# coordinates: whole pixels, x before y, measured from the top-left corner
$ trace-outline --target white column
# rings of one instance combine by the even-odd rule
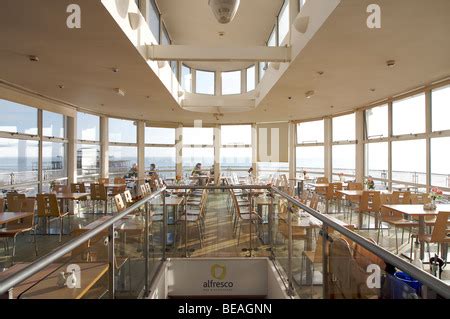
[[[176,138],[175,142],[176,154],[176,175],[182,177],[183,175],[182,159],[183,139],[182,131],[183,127],[184,126],[180,125],[176,128]]]
[[[38,189],[38,193],[42,193],[43,191],[43,181],[44,177],[43,172],[43,113],[42,109],[38,109],[38,134],[39,138],[38,155],[38,182],[39,180]]]
[[[109,132],[108,127],[108,118],[104,116],[100,116],[100,151],[101,155],[100,157],[101,177],[104,178],[108,178],[109,176],[109,148],[108,143],[109,135],[108,137]]]
[[[137,144],[138,148],[137,152],[138,156],[138,178],[141,179],[145,178],[145,126],[145,122],[143,121],[137,121]]]
[[[426,179],[426,190],[428,193],[431,189],[431,140],[430,135],[432,132],[432,109],[431,102],[432,104],[431,94],[431,90],[428,89],[425,93],[426,113],[426,132],[427,136],[426,141],[426,174],[427,172]]]
[[[295,185],[296,171],[296,146],[295,148],[296,142],[296,124],[290,121],[289,126],[289,136],[288,145],[289,155],[288,153],[289,159],[289,177],[291,186]]]
[[[332,119],[330,118],[325,118],[324,121],[324,153],[325,151],[324,158],[324,174],[331,182],[332,178]]]
[[[67,117],[67,137],[68,141],[67,148],[67,168],[68,184],[77,182],[77,117]]]
[[[356,182],[362,183],[364,180],[364,142],[363,144],[364,136],[364,110],[359,110],[355,112],[355,116],[356,124],[355,122],[356,142],[356,147],[355,145],[356,150],[355,154],[356,172]]]
[[[388,189],[392,191],[392,146],[393,126],[393,117],[392,106],[392,102],[389,102],[388,105],[388,141],[388,182]]]
[[[217,124],[214,128],[214,168],[215,184],[218,185],[220,181],[220,173],[221,175],[220,166],[220,161],[221,141],[221,126]]]
[[[252,146],[252,163],[253,173],[256,178],[258,175],[257,167],[258,157],[258,151],[257,132],[257,126],[256,124],[252,124],[252,134],[251,138]]]

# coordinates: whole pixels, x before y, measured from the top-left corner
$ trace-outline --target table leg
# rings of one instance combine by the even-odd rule
[[[425,217],[422,215],[420,215],[419,218],[419,237],[425,234]],[[420,243],[420,259],[423,260],[424,258],[424,243],[422,240]]]
[[[306,276],[305,278],[306,284],[310,285],[313,280],[312,265],[312,263],[306,258],[305,260]],[[307,239],[305,242],[305,251],[311,251],[312,249],[312,228],[310,227],[309,226],[306,230],[307,235]]]

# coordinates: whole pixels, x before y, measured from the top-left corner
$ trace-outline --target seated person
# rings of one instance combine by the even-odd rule
[[[134,163],[128,172],[124,177],[125,178],[137,178],[138,176],[138,167],[137,163]]]

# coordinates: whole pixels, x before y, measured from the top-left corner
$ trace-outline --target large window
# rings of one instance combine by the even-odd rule
[[[67,177],[66,158],[66,150],[65,143],[53,142],[43,142],[43,181],[50,181]]]
[[[374,178],[386,180],[388,179],[388,142],[382,142],[380,143],[367,143],[365,146],[365,154],[366,164],[365,166],[366,170],[365,175],[370,176]],[[384,182],[383,184],[385,187],[386,185]]]
[[[120,143],[136,143],[137,139],[136,135],[137,133],[137,129],[135,124],[133,121],[117,119],[113,118],[109,118],[109,122],[108,126],[109,132],[109,142]]]
[[[444,187],[450,188],[450,168],[449,159],[450,141],[450,137],[443,137],[441,138],[435,138],[431,139],[431,185],[435,186]]]
[[[171,178],[175,177],[176,163],[175,133],[175,128],[145,127],[145,170],[149,170],[151,164],[155,164],[159,175],[163,178]]]
[[[332,171],[334,178],[336,178],[341,175],[355,176],[356,172],[355,171],[355,155],[356,147],[353,143],[348,145],[333,145],[332,150]]]
[[[204,71],[196,70],[196,93],[212,95],[216,94],[215,93],[215,72],[208,71]]]
[[[424,138],[420,140],[396,141],[392,143],[392,179],[398,181],[417,184],[426,184],[426,142]]]
[[[351,141],[355,140],[355,114],[353,113],[351,114],[332,118],[333,134],[333,141]]]
[[[289,11],[289,0],[285,0],[282,8],[278,17],[278,45],[282,45],[281,44],[288,33],[289,31],[290,22]]]
[[[261,81],[264,75],[267,68],[267,63],[265,62],[260,62],[258,63],[259,67],[259,81]]]
[[[297,125],[297,143],[324,143],[324,123],[323,119],[318,121],[304,122]]]
[[[43,135],[49,137],[51,137],[64,138],[65,130],[65,118],[62,114],[45,111],[43,111]]]
[[[183,64],[181,70],[181,84],[183,89],[187,92],[192,92],[192,73],[191,68],[188,67]]]
[[[445,87],[433,90],[431,95],[432,101],[432,130],[435,131],[450,130],[450,85]]]
[[[420,94],[418,95],[401,100],[393,102],[393,134],[396,135],[412,134],[425,133],[425,94]]]
[[[0,112],[3,116],[0,116],[0,131],[9,132],[37,135],[38,132],[37,127],[37,109],[5,100],[0,99]]]
[[[324,146],[300,146],[296,148],[296,170],[298,174],[303,175],[303,172],[306,172],[308,177],[320,176],[324,176]]]
[[[122,177],[126,176],[134,164],[137,164],[137,147],[133,146],[113,146],[109,145],[109,171],[110,175]]]
[[[88,144],[77,144],[77,175],[79,179],[86,180],[91,180],[95,179],[100,173],[100,145]]]
[[[223,125],[221,128],[221,143],[222,145],[220,153],[220,162],[222,173],[229,174],[234,172],[240,175],[245,175],[248,170],[252,165],[252,148],[251,143],[252,137],[252,129],[251,125]]]
[[[276,27],[275,25],[271,33],[267,42],[267,46],[272,47],[276,47],[277,45],[277,40]]]
[[[87,141],[100,141],[100,120],[99,116],[97,116],[85,113],[77,112],[77,139]]]
[[[158,45],[160,42],[160,14],[156,5],[155,0],[147,0],[147,22],[152,33]]]
[[[204,170],[209,171],[214,163],[214,149],[213,145],[214,139],[214,132],[213,128],[193,127],[195,128],[183,128],[183,142],[184,146],[182,152],[182,163],[185,176],[189,176],[193,168],[197,163],[201,163]]]
[[[241,71],[232,71],[228,72],[221,72],[222,88],[222,95],[239,94],[241,93]]]
[[[376,107],[368,109],[365,112],[366,134],[366,139],[372,139],[383,138],[388,137],[388,108],[387,104],[382,106]]]
[[[186,145],[213,145],[214,137],[214,129],[212,128],[194,127],[184,127],[183,130],[183,144]]]
[[[252,66],[246,69],[246,88],[247,92],[251,91],[255,89],[255,65]]]

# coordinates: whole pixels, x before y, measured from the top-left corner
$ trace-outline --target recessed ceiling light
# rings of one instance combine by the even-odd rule
[[[58,86],[59,89],[63,89],[64,87],[64,85],[60,84]]]
[[[333,104],[332,106],[331,104],[330,108],[334,108]]]
[[[221,38],[222,37],[225,35],[225,32],[223,31],[219,31],[218,34]]]
[[[289,96],[288,99],[291,100],[292,98],[292,96]]]
[[[395,60],[388,60],[387,62],[386,60],[386,65],[391,68],[395,66],[396,62]]]
[[[117,68],[112,68],[112,70],[114,73],[118,73],[120,70]]]
[[[121,96],[125,96],[125,91],[123,89],[119,88],[114,88],[114,92],[119,95]]]
[[[317,71],[318,76],[319,75],[323,75],[325,73],[322,71]]]
[[[33,62],[37,62],[39,61],[39,57],[34,55],[29,55],[29,60]]]
[[[370,89],[371,92],[375,92],[377,90],[374,88],[370,88]]]
[[[315,92],[312,90],[308,91],[305,93],[306,98],[308,98],[308,99],[312,97],[313,96]]]

